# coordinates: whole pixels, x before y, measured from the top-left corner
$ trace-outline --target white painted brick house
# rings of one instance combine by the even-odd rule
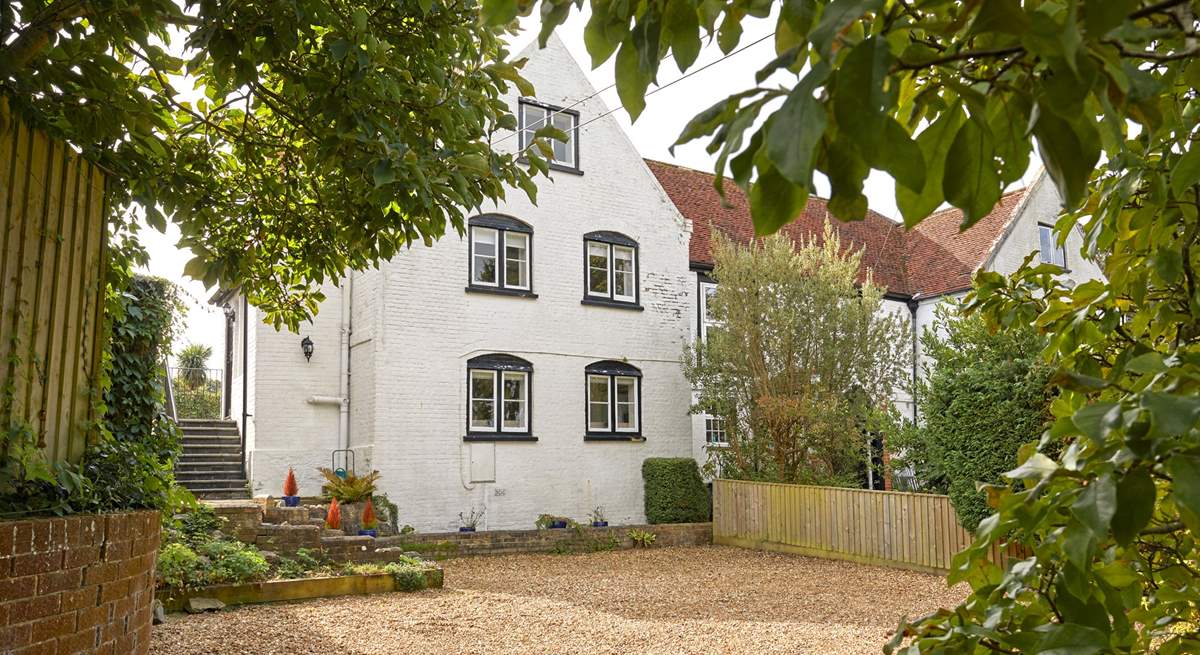
[[[543,119],[548,109],[571,107],[553,119],[574,137],[558,147],[552,181],[540,181],[537,206],[518,193],[472,218],[468,238],[444,238],[431,247],[414,247],[371,271],[350,273],[338,286],[328,285],[320,314],[298,334],[276,331],[233,290],[213,298],[231,310],[228,414],[238,422],[245,440],[245,466],[254,496],[278,495],[289,465],[295,469],[303,495],[319,493],[318,466],[329,466],[334,449],[353,450],[357,472],[380,470],[381,488],[400,509],[400,521],[423,531],[456,529],[459,512],[486,511],[480,529],[529,528],[541,512],[582,518],[600,505],[614,524],[644,522],[641,465],[648,456],[692,456],[702,461],[720,435],[710,421],[690,415],[691,391],[680,366],[681,350],[704,328],[702,298],[712,282],[709,236],[713,228],[746,240],[752,236],[747,206],[732,184],[728,207],[717,199],[708,174],[643,160],[556,36],[544,50],[531,50],[524,74],[537,88],[538,98],[508,98],[524,126]],[[962,234],[938,231],[956,223],[951,212],[937,215],[911,235],[883,216],[835,226],[854,247],[862,247],[876,279],[889,288],[888,309],[915,317],[918,329],[927,322],[933,302],[969,287],[970,273],[982,266],[1006,270],[1037,245],[1037,222],[1052,219],[1057,204],[1044,198],[1048,183],[1040,182],[1018,203],[1000,204],[997,216]],[[821,231],[825,202],[816,198],[788,232],[795,238]],[[1080,261],[1071,275],[1095,276],[1095,267]],[[302,336],[313,341],[311,360],[301,350]],[[988,242],[983,257],[967,245]],[[1078,252],[1080,243],[1068,241],[1067,252]],[[520,147],[515,137],[500,147]]]

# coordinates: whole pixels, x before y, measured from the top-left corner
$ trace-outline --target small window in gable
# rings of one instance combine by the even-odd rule
[[[522,151],[530,147],[538,130],[549,124],[567,135],[567,141],[562,141],[552,138],[548,140],[552,150],[550,161],[552,167],[558,170],[565,170],[571,172],[579,172],[578,134],[579,114],[575,111],[538,103],[528,100],[519,101],[520,147]]]
[[[638,245],[636,241],[616,232],[601,231],[587,234],[584,238],[585,270],[585,286],[584,303],[641,309],[640,302],[638,262]]]
[[[639,440],[641,433],[641,387],[642,375],[639,369],[623,362],[613,361],[600,361],[587,366],[585,372],[586,413],[586,440]]]
[[[1038,224],[1039,238],[1039,244],[1040,258],[1041,262],[1056,265],[1066,269],[1066,259],[1065,248],[1056,243],[1053,226],[1042,224]]]
[[[497,214],[486,214],[469,219],[469,291],[484,291],[531,297],[537,297],[532,292],[532,228],[527,224],[514,218]]]
[[[473,358],[467,361],[468,389],[467,416],[467,440],[531,440],[531,414],[532,406],[531,391],[532,365],[526,360],[508,354],[489,354]]]

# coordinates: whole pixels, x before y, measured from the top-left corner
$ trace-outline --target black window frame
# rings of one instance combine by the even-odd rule
[[[527,223],[509,215],[494,213],[476,215],[468,220],[467,234],[468,250],[468,260],[467,264],[468,284],[465,288],[466,292],[481,293],[530,298],[538,298],[534,290],[534,235],[532,227]],[[496,285],[489,285],[476,282],[474,278],[475,236],[475,229],[492,229],[497,233],[496,250],[496,269],[497,281]],[[527,240],[528,289],[508,286],[506,266],[507,262],[506,241],[509,232],[524,234]]]
[[[590,232],[583,236],[583,295],[582,304],[635,310],[640,311],[645,308],[641,305],[640,286],[641,269],[640,260],[640,246],[637,241],[619,232],[603,230]],[[630,248],[633,252],[634,276],[634,291],[632,300],[617,299],[615,295],[615,246]],[[605,245],[608,249],[608,290],[606,295],[595,294],[591,292],[590,279],[590,259],[589,246],[593,243]]]
[[[470,358],[466,364],[466,412],[464,441],[473,442],[504,441],[537,441],[537,437],[533,436],[533,410],[534,406],[533,381],[533,364],[527,360],[513,355],[502,353],[491,353]],[[523,431],[503,430],[503,376],[504,372],[519,372],[525,374],[526,384],[526,425]],[[495,427],[490,430],[475,428],[471,426],[472,410],[472,374],[478,371],[489,371],[493,373]]]
[[[1039,222],[1037,223],[1039,242],[1039,262],[1059,266],[1065,272],[1069,272],[1067,253],[1065,245],[1059,245],[1054,238],[1054,226],[1047,223]],[[1053,244],[1056,251],[1061,254],[1062,260],[1062,264],[1054,263],[1052,254],[1049,261],[1045,259],[1045,254],[1042,248],[1042,241],[1041,237],[1043,228],[1050,232],[1050,240]]]
[[[644,377],[640,369],[628,363],[614,360],[601,360],[586,366],[584,372],[584,411],[585,441],[623,441],[640,442],[645,441],[643,417],[643,385]],[[618,430],[616,426],[616,378],[631,377],[635,379],[636,393],[636,430]],[[593,430],[590,424],[590,383],[593,376],[607,377],[608,387],[608,430]]]
[[[526,143],[525,106],[535,107],[544,110],[547,116],[558,114],[571,116],[573,120],[573,126],[571,130],[571,140],[574,159],[573,165],[561,163],[553,159],[547,159],[547,163],[552,170],[582,175],[580,146],[580,115],[578,111],[542,102],[532,98],[518,98],[517,116],[518,120],[518,142],[521,154],[519,160],[524,161],[523,151],[530,145]],[[545,118],[543,118],[543,127],[545,124]]]

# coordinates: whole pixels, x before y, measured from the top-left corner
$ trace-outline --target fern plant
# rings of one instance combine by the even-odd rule
[[[319,468],[320,473],[325,477],[327,482],[322,488],[322,492],[325,497],[336,499],[342,503],[353,503],[365,500],[373,495],[377,487],[377,482],[381,475],[378,470],[359,476],[348,474],[344,479],[328,468]]]

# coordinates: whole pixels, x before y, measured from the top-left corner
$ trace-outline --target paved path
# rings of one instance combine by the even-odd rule
[[[582,654],[778,653],[828,655],[878,653],[901,615],[916,616],[956,603],[964,593],[962,588],[950,589],[936,576],[840,562],[717,547],[617,551],[583,555],[529,555],[457,559],[446,562],[446,589],[254,607],[198,616],[173,615],[166,624],[155,628],[152,652],[160,655],[344,653],[348,655],[561,653]]]

